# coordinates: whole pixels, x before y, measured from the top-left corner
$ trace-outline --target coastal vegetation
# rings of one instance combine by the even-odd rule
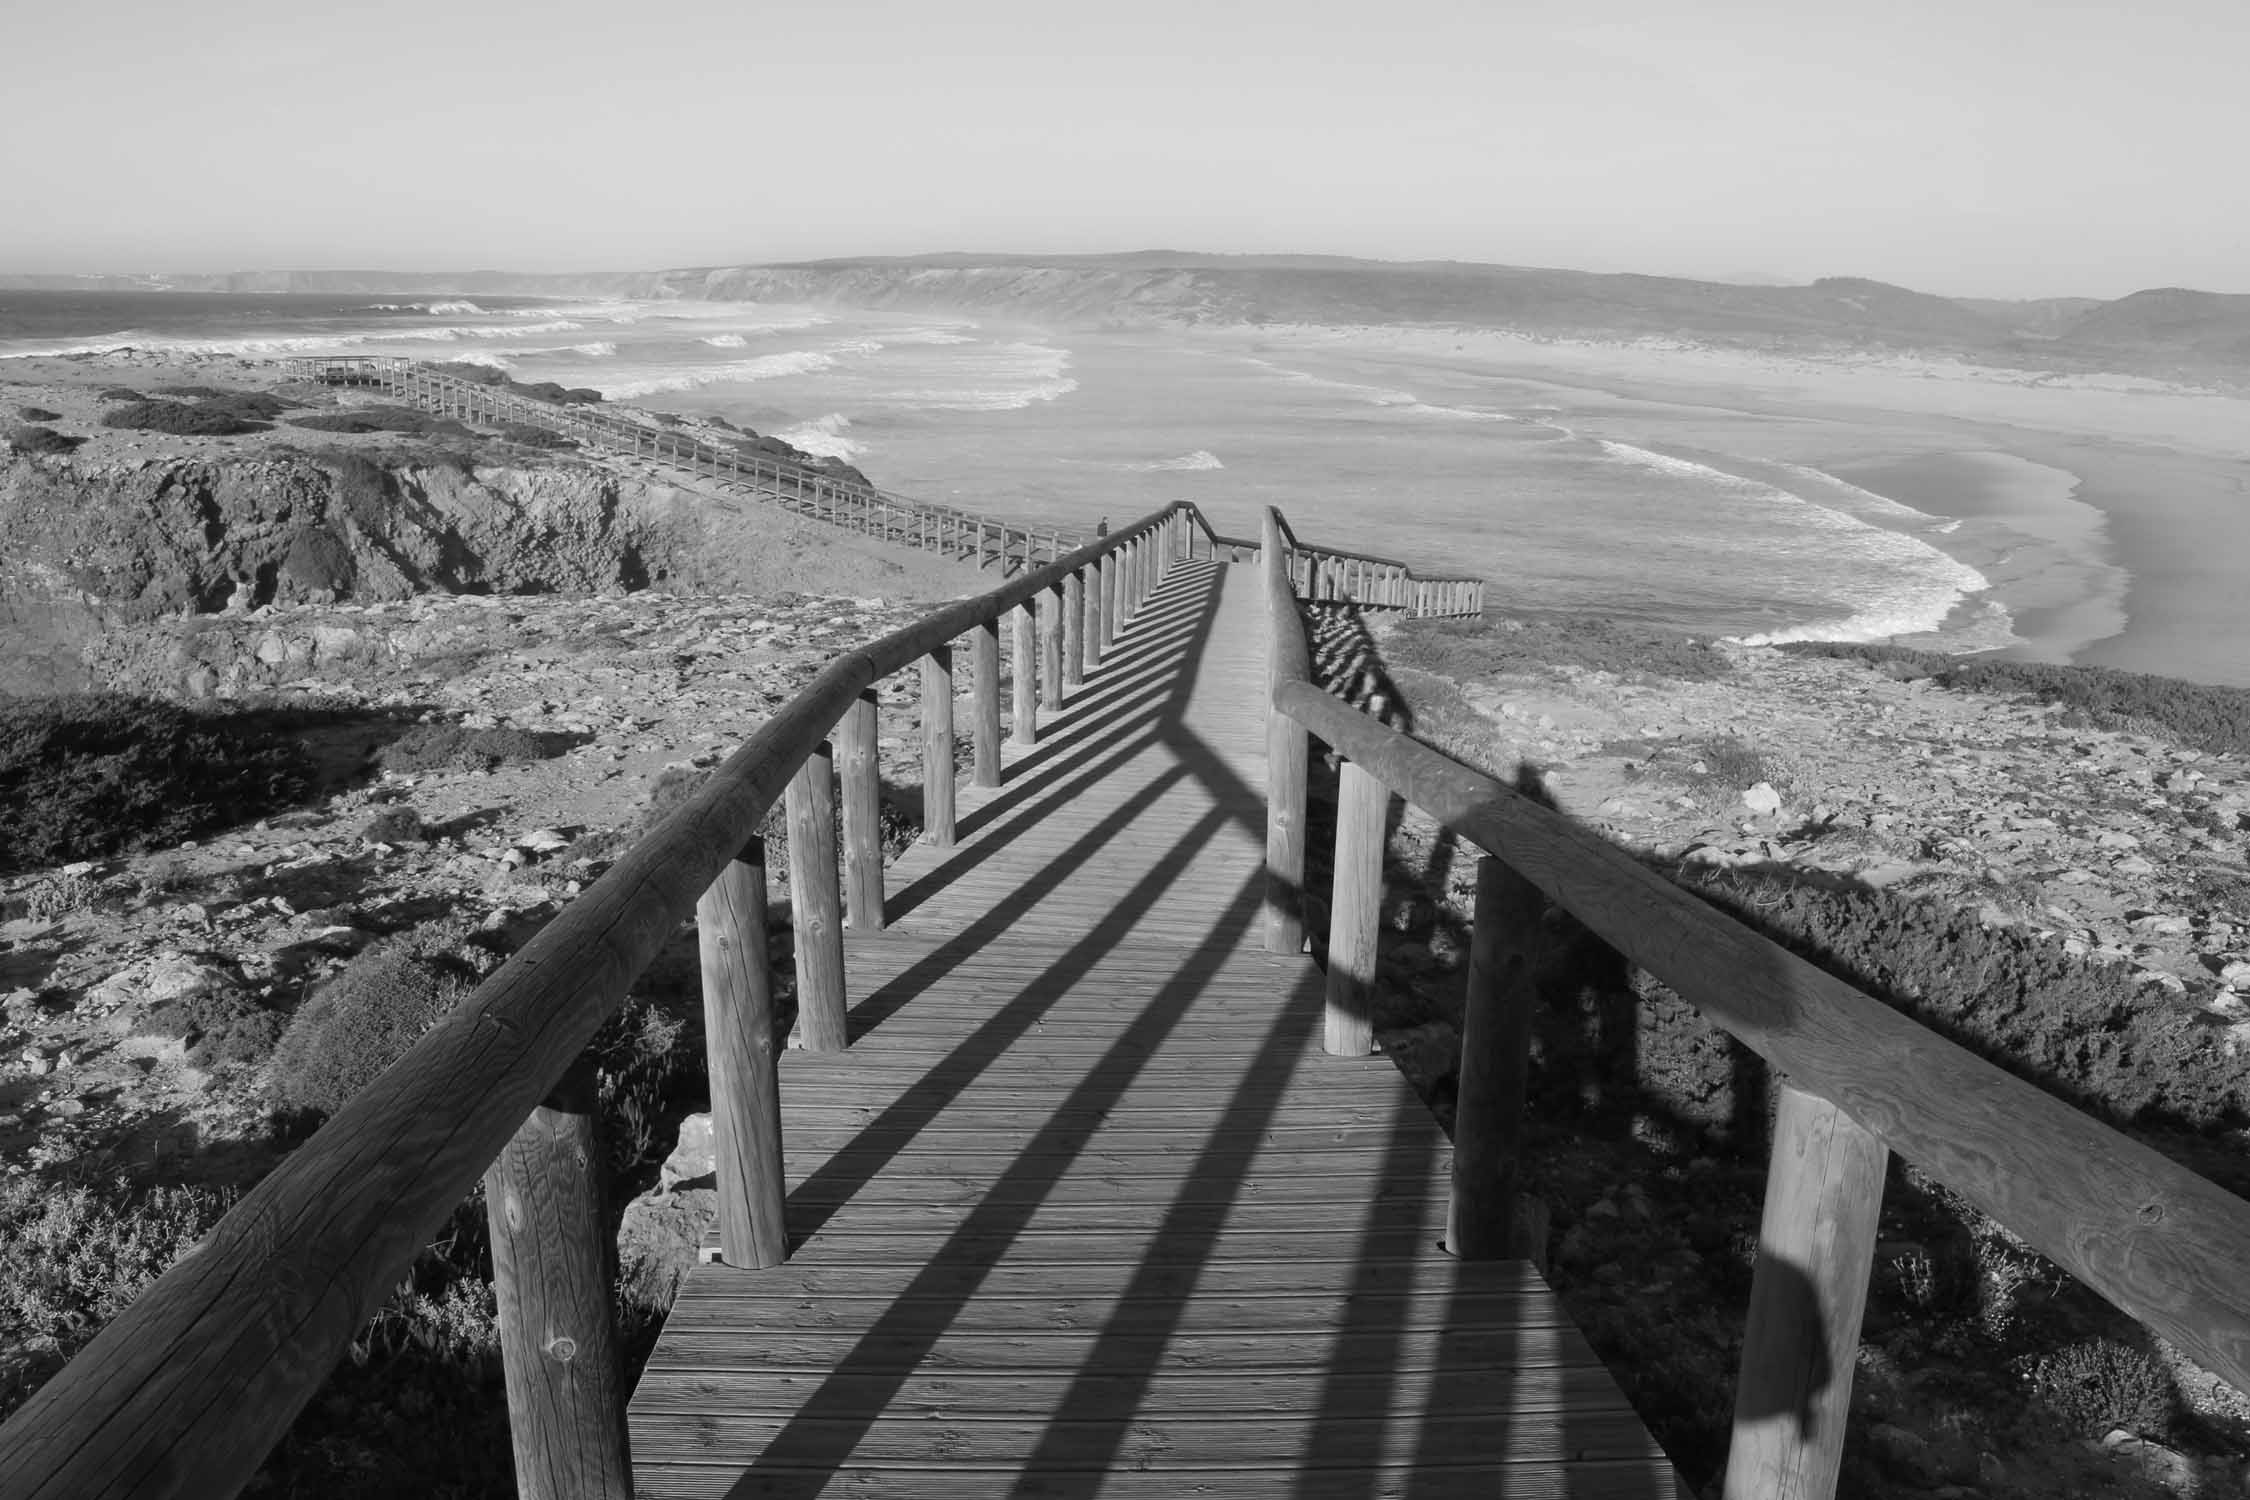
[[[2039,664],[1976,656],[1955,656],[1880,644],[1807,642],[1781,648],[1795,653],[1869,662],[1904,679],[1926,678],[1938,686],[1959,692],[2004,696],[2026,696],[2065,707],[2091,726],[2108,728],[2156,728],[2192,748],[2213,753],[2250,753],[2250,689],[2201,684],[2164,676],[2093,666]]]
[[[11,835],[0,846],[0,873],[180,842],[216,828],[254,819],[287,804],[304,790],[311,772],[301,748],[287,732],[290,715],[231,706],[202,709],[127,694],[102,693],[41,698],[0,698],[0,815]]]
[[[1601,618],[1530,618],[1488,615],[1472,620],[1425,619],[1403,622],[1385,649],[1396,664],[1438,675],[1461,678],[1504,672],[1573,668],[1697,681],[1726,675],[1730,668],[1725,656],[1709,642],[1677,632]]]
[[[75,451],[87,441],[86,437],[60,433],[49,427],[25,424],[7,428],[4,435],[9,446],[15,451],[35,455],[64,455]]]

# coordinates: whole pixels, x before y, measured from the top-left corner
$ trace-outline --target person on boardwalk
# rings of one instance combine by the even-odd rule
[[[1106,515],[1097,522],[1096,534],[1097,538],[1106,537],[1109,532],[1109,524]]]

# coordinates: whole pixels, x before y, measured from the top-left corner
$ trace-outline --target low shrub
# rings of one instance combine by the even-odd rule
[[[2026,1390],[2033,1400],[2076,1436],[2097,1439],[2118,1428],[2160,1441],[2169,1435],[2179,1412],[2179,1394],[2167,1369],[2152,1353],[2111,1339],[2097,1337],[2030,1361],[2022,1370]]]
[[[143,400],[117,406],[106,412],[102,420],[104,426],[156,432],[173,435],[221,436],[242,434],[267,430],[267,423],[234,415],[225,411],[161,400]]]
[[[353,958],[338,974],[314,990],[291,1019],[272,1056],[269,1078],[275,1096],[286,1109],[328,1116],[396,1060],[471,989],[476,973],[456,955],[464,932],[461,923],[446,920],[377,943]]]
[[[52,920],[86,908],[94,899],[97,884],[82,873],[66,869],[40,878],[25,893],[26,915],[35,920]]]
[[[0,1418],[5,1418],[146,1287],[196,1244],[229,1206],[229,1195],[199,1188],[174,1186],[131,1187],[124,1180],[51,1182],[27,1175],[0,1176]]]
[[[497,434],[506,441],[542,450],[574,449],[578,446],[575,440],[563,434],[530,424],[504,420],[496,424]]]
[[[1688,770],[1692,781],[1699,787],[1735,792],[1744,791],[1760,782],[1777,782],[1785,779],[1758,749],[1736,736],[1719,736],[1687,748]]]
[[[23,421],[29,423],[44,423],[62,420],[62,413],[34,405],[24,405],[17,408],[17,415]]]
[[[48,427],[35,425],[19,425],[7,429],[5,436],[10,448],[21,453],[41,455],[59,455],[71,453],[88,441],[87,437],[59,433]]]
[[[367,406],[289,417],[287,425],[310,430],[353,434],[398,433],[421,436],[469,437],[473,435],[470,429],[456,420],[406,407],[386,406]]]
[[[248,820],[297,799],[310,783],[312,765],[300,742],[285,737],[270,719],[227,708],[193,709],[153,699],[107,693],[0,700],[0,822],[9,832],[0,842],[0,873],[179,842],[226,824]]]
[[[448,769],[490,770],[502,764],[535,761],[550,758],[562,748],[558,737],[512,727],[470,730],[454,725],[429,724],[415,726],[378,752],[378,762],[383,769],[405,773]]]
[[[1567,667],[1698,681],[1724,676],[1732,669],[1724,656],[1707,642],[1672,632],[1600,618],[1546,620],[1490,616],[1466,621],[1423,619],[1403,621],[1386,642],[1386,654],[1394,664],[1463,679],[1491,674],[1536,672]]]
[[[2250,1106],[2250,1056],[2225,1056],[2190,1008],[2148,1003],[2123,966],[2092,963],[2020,928],[1983,926],[1974,914],[1886,891],[1828,887],[1808,881],[1764,879],[1722,872],[1685,882],[1696,893],[1808,959],[2012,1072],[2119,1126],[2173,1127],[2200,1134],[2241,1125]]]
[[[1948,690],[1996,696],[2029,696],[2074,710],[2096,726],[2122,728],[2154,726],[2195,748],[2215,753],[2250,752],[2250,689],[2216,686],[2104,667],[2027,663],[1972,656],[1962,657],[1866,643],[1807,642],[1789,644],[1782,649],[1802,654],[1868,662],[1903,678],[1925,678]]]
[[[213,989],[162,1004],[151,1012],[147,1023],[156,1034],[181,1038],[187,1045],[187,1060],[196,1067],[207,1068],[223,1064],[257,1064],[271,1056],[287,1024],[285,1017],[259,1003],[253,996],[236,989]]]

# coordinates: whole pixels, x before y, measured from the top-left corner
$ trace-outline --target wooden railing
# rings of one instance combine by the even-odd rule
[[[1725,916],[1566,817],[1386,727],[1314,686],[1278,513],[1264,525],[1266,598],[1272,627],[1267,946],[1296,953],[1302,940],[1304,773],[1308,732],[1342,756],[1328,950],[1326,1047],[1344,1055],[1367,1051],[1385,822],[1394,794],[1481,849],[1457,1110],[1451,1246],[1465,1255],[1517,1254],[1510,1227],[1541,906],[1549,900],[1674,990],[1783,1074],[1725,1485],[1729,1500],[1830,1496],[1835,1488],[1888,1153],[1897,1152],[2238,1389],[2250,1390],[2250,1204],[1990,1063]]]
[[[1299,541],[1278,509],[1272,511],[1285,553],[1285,568],[1298,597],[1317,602],[1348,601],[1366,608],[1397,609],[1419,617],[1479,617],[1485,608],[1485,580],[1463,575],[1416,575],[1408,563],[1375,555],[1307,545]]]
[[[956,556],[1007,572],[1053,563],[1092,538],[1082,533],[1054,527],[1033,527],[875,488],[853,477],[749,447],[704,442],[602,406],[542,401],[506,388],[465,379],[400,357],[364,357],[286,359],[283,367],[315,381],[371,385],[400,400],[440,414],[490,422],[515,422],[564,435],[586,444],[641,457],[713,479],[745,485],[818,519],[882,539]]]
[[[1194,506],[1179,504],[837,658],[714,772],[698,795],[651,833],[264,1180],[0,1428],[0,1494],[12,1500],[233,1496],[246,1482],[448,1214],[482,1177],[492,1226],[502,1345],[519,1491],[527,1496],[630,1497],[622,1378],[611,1314],[583,1050],[660,948],[693,913],[701,949],[723,1255],[730,1264],[768,1266],[784,1256],[783,1178],[760,824],[777,799],[787,804],[800,1037],[813,1050],[846,1045],[842,915],[861,931],[883,926],[873,686],[892,673],[919,666],[924,707],[925,838],[953,841],[955,646],[966,637],[972,670],[973,782],[1000,784],[1000,627],[1013,617],[1014,739],[1033,741],[1039,714],[1106,653],[1170,566],[1212,535]],[[841,800],[842,869],[832,808]]]
[[[1035,528],[875,488],[847,476],[752,449],[705,443],[600,406],[548,402],[436,370],[399,357],[362,357],[286,359],[282,366],[311,380],[372,385],[399,399],[444,415],[534,426],[611,450],[641,456],[707,477],[744,484],[816,518],[882,539],[956,556],[1007,572],[1052,563],[1091,538],[1057,528]],[[1298,589],[1307,600],[1347,600],[1368,608],[1396,609],[1420,616],[1476,616],[1484,610],[1484,582],[1476,577],[1416,575],[1410,565],[1394,559],[1301,544],[1283,523]],[[1256,539],[1215,538],[1218,544],[1255,552]]]

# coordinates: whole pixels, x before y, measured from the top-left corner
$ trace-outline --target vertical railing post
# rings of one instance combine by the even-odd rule
[[[880,932],[884,927],[884,893],[880,821],[880,778],[877,744],[879,729],[877,700],[873,691],[862,692],[837,726],[836,745],[841,791],[846,921],[856,932]]]
[[[768,945],[764,839],[754,836],[697,900],[697,921],[722,1261],[732,1267],[767,1268],[786,1260],[785,1185],[775,1044],[773,993]]]
[[[1082,583],[1084,614],[1082,633],[1082,646],[1086,670],[1090,671],[1099,665],[1106,651],[1104,608],[1101,584],[1101,564],[1098,560],[1083,570]]]
[[[1060,708],[1063,700],[1063,623],[1065,596],[1059,584],[1041,591],[1039,597],[1040,705],[1050,709]]]
[[[517,1491],[530,1500],[629,1500],[632,1494],[621,1353],[614,1325],[610,1287],[615,1246],[607,1230],[593,1067],[582,1057],[543,1104],[534,1109],[484,1175],[501,1346]]]
[[[921,699],[924,745],[923,788],[925,841],[937,847],[950,847],[955,841],[955,793],[953,649],[949,644],[936,647],[923,659],[921,669]]]
[[[1383,860],[1389,792],[1379,780],[1355,763],[1346,761],[1341,768],[1327,961],[1324,1047],[1333,1056],[1362,1056],[1372,1050],[1372,1006],[1376,977]]]
[[[1537,888],[1497,857],[1486,856],[1478,861],[1470,962],[1466,991],[1454,1136],[1455,1154],[1446,1239],[1447,1251],[1465,1260],[1528,1257],[1536,1247],[1518,1242],[1516,1212],[1518,1169],[1544,899]]]
[[[1035,618],[1031,603],[1027,601],[1013,610],[1013,648],[1011,666],[1013,701],[1012,742],[1021,746],[1036,744],[1037,666],[1037,648]]]
[[[833,749],[824,743],[811,753],[788,785],[785,802],[788,833],[793,935],[798,992],[797,1044],[811,1051],[839,1051],[848,1046],[842,932],[837,870]]]
[[[1294,955],[1303,949],[1303,892],[1306,850],[1305,809],[1309,749],[1306,729],[1274,705],[1273,696],[1285,677],[1281,646],[1284,631],[1297,627],[1294,598],[1287,581],[1287,560],[1279,545],[1278,531],[1270,514],[1266,517],[1261,560],[1268,604],[1269,639],[1266,716],[1267,776],[1267,845],[1264,890],[1264,947],[1269,952]],[[1287,604],[1291,618],[1276,618],[1272,612]]]
[[[1119,557],[1115,549],[1101,557],[1099,568],[1100,617],[1101,627],[1100,650],[1105,660],[1114,649],[1122,623],[1121,615],[1122,603],[1118,586]]]
[[[997,618],[982,622],[972,634],[972,731],[974,747],[974,785],[985,788],[999,787],[1001,780],[1001,727],[999,622]]]
[[[1062,593],[1062,683],[1066,690],[1083,683],[1086,662],[1085,631],[1085,590],[1082,570],[1075,570],[1065,578]]]
[[[1876,1244],[1888,1150],[1834,1104],[1784,1082],[1780,1090],[1724,1485],[1725,1500],[1826,1500],[1836,1491],[1862,1319]]]

